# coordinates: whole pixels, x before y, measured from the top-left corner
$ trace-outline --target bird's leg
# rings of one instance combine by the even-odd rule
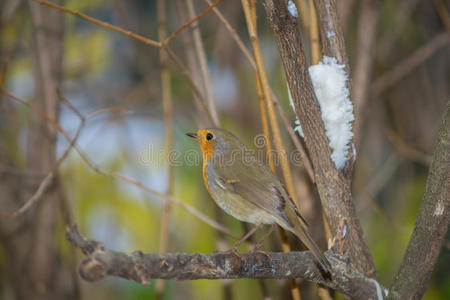
[[[269,253],[265,251],[260,249],[262,245],[265,240],[274,230],[277,226],[277,224],[272,224],[270,228],[266,234],[259,240],[252,250],[252,252],[257,252],[261,253],[267,257],[271,260],[271,257]]]
[[[255,226],[244,235],[229,251],[232,252],[236,252],[237,248],[246,240],[253,234],[257,231],[256,230],[260,228],[263,224],[261,223]]]
[[[274,230],[276,228],[277,224],[272,224],[270,228],[266,234],[257,242],[252,251],[259,251],[263,243],[267,238]]]

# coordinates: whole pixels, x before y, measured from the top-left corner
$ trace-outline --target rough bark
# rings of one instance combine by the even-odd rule
[[[282,62],[295,105],[297,114],[300,120],[305,136],[305,140],[314,168],[316,182],[323,208],[328,219],[333,236],[337,234],[342,223],[346,228],[346,235],[338,239],[337,248],[342,248],[345,255],[348,255],[353,265],[360,271],[370,277],[376,277],[376,271],[368,248],[363,238],[362,230],[351,197],[351,176],[337,169],[331,159],[331,150],[326,135],[319,105],[314,93],[311,80],[308,73],[306,60],[298,29],[297,22],[287,11],[285,1],[278,1],[266,0],[266,9],[269,23],[272,28],[276,38]]]
[[[79,272],[82,278],[88,281],[96,281],[107,276],[113,276],[120,277],[143,284],[150,284],[149,280],[157,278],[183,280],[210,279],[266,278],[284,279],[293,278],[303,278],[310,281],[315,282],[339,291],[353,299],[376,299],[377,288],[384,290],[374,279],[369,278],[357,271],[347,260],[336,254],[327,253],[326,255],[333,267],[331,276],[324,276],[317,267],[313,256],[310,252],[265,253],[242,253],[238,255],[231,253],[222,252],[211,254],[189,253],[157,254],[144,254],[139,251],[128,254],[107,249],[99,242],[84,238],[78,231],[76,226],[67,228],[66,237],[75,247],[80,248],[87,257],[79,265]]]
[[[426,290],[442,246],[442,243],[447,232],[450,218],[450,104],[450,100],[447,105],[437,137],[432,161],[422,202],[418,212],[413,232],[401,265],[399,270],[390,289],[390,299],[421,299]]]

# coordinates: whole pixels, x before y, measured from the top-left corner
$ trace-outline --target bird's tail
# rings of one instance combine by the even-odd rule
[[[332,268],[330,263],[327,258],[326,258],[312,238],[308,231],[307,230],[303,225],[304,224],[299,224],[293,228],[291,227],[290,229],[304,244],[312,253],[325,271],[330,272]]]

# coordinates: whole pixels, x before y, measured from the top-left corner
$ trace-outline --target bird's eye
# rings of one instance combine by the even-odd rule
[[[214,137],[212,133],[207,133],[206,138],[208,140],[214,139],[212,138]]]

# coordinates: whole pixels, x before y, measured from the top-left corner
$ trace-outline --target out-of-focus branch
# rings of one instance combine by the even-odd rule
[[[355,68],[354,71],[352,96],[355,108],[355,116],[354,129],[356,149],[359,149],[359,144],[361,140],[362,129],[365,118],[364,113],[366,110],[370,95],[370,84],[372,76],[372,68],[375,56],[376,42],[376,37],[381,5],[378,0],[367,0],[361,2],[358,21],[358,30],[356,50],[357,49]]]
[[[163,45],[167,45],[171,40],[183,30],[185,29],[196,22],[207,14],[215,7],[221,2],[221,0],[217,0],[212,4],[200,14],[193,18],[188,22],[184,24],[173,33],[165,40],[164,39]]]
[[[170,156],[173,146],[172,102],[171,83],[170,72],[168,66],[168,53],[161,47],[159,53],[160,54],[161,80],[161,89],[163,109],[165,133],[164,147],[166,168],[167,172],[166,180],[167,184],[167,194],[173,196],[174,185],[173,166],[170,161]],[[169,246],[170,234],[169,225],[170,227],[171,205],[169,199],[164,199],[164,204],[162,213],[159,242],[159,253],[166,253]],[[157,3],[158,29],[158,36],[160,40],[164,40],[167,36],[166,9],[165,0],[158,0]],[[155,291],[156,299],[161,299],[164,288],[164,281],[159,280],[156,283]]]
[[[438,132],[432,161],[428,177],[422,202],[418,212],[413,232],[401,265],[399,270],[390,289],[390,299],[421,299],[426,290],[442,246],[448,227],[450,219],[450,116],[450,101],[449,101]]]
[[[331,151],[325,131],[318,102],[316,98],[308,72],[302,43],[300,38],[296,19],[289,15],[284,1],[278,1],[266,0],[266,9],[269,23],[272,28],[277,41],[282,62],[296,108],[296,112],[300,120],[305,136],[305,141],[311,157],[314,168],[316,181],[323,208],[327,216],[333,236],[339,232],[339,226],[344,222],[347,230],[344,239],[339,239],[339,243],[344,243],[344,250],[356,268],[370,277],[376,277],[375,268],[367,246],[363,239],[362,231],[351,197],[351,189],[350,180],[341,171],[337,170],[331,159]]]
[[[406,158],[417,162],[425,166],[425,167],[429,167],[431,163],[431,156],[418,150],[413,147],[409,145],[394,131],[392,129],[386,128],[385,132],[390,141],[394,144],[398,152]]]
[[[144,37],[140,35],[136,34],[132,32],[102,21],[96,19],[84,14],[53,3],[48,1],[42,0],[30,0],[41,4],[61,11],[65,13],[68,13],[86,20],[100,26],[120,33],[129,36],[142,42],[150,46],[157,47],[161,47],[161,43]]]
[[[222,232],[235,238],[240,238],[240,236],[207,216],[195,208],[169,195],[164,194],[150,188],[139,181],[109,170],[104,170],[91,161],[89,157],[82,152],[74,142],[72,147],[86,164],[94,171],[100,174],[113,177],[117,179],[131,184],[155,196],[165,199],[167,199],[173,203],[183,208],[196,217],[217,230]],[[47,122],[57,131],[62,134],[69,143],[73,143],[73,141],[65,130],[60,127],[58,123],[38,107],[32,103],[2,88],[0,92],[10,97],[16,101],[29,107],[46,119]],[[88,114],[87,114],[85,118],[91,117],[105,110],[97,110]]]
[[[204,98],[202,94],[187,70],[176,55],[170,50],[167,44],[170,37],[162,43],[151,40],[135,33],[96,19],[79,12],[67,8],[44,0],[30,0],[63,12],[71,14],[93,23],[97,25],[117,32],[128,36],[142,42],[147,45],[159,48],[163,48],[167,52],[170,59],[179,70],[181,74],[187,79],[193,91],[200,100],[200,107],[213,125],[213,118],[207,108],[206,100]],[[216,6],[221,0],[218,0],[207,9],[195,18],[186,23],[171,35],[173,37],[191,24],[207,14],[210,10]]]
[[[423,46],[418,49],[409,56],[397,64],[392,70],[387,72],[376,79],[372,86],[372,93],[376,96],[380,95],[384,91],[388,88],[392,86],[434,54],[437,50],[450,44],[450,33],[446,32],[443,32],[437,35]]]
[[[201,77],[203,82],[204,92],[205,97],[207,102],[207,107],[209,112],[212,117],[213,121],[213,125],[216,127],[220,127],[219,122],[219,118],[217,110],[215,104],[213,96],[212,86],[208,69],[207,60],[201,35],[198,22],[192,23],[192,31],[195,50],[200,67]],[[192,0],[187,0],[187,4],[189,16],[192,17],[195,15],[195,8]]]
[[[342,30],[344,37],[346,37],[350,21],[354,13],[355,0],[339,0],[337,3],[338,12]]]
[[[66,238],[71,242],[73,246],[79,248],[87,257],[79,264],[79,271],[82,278],[88,281],[96,281],[107,276],[114,276],[123,278],[143,284],[149,284],[149,280],[155,278],[184,280],[207,279],[269,278],[283,279],[296,278],[303,278],[309,281],[315,282],[336,290],[354,299],[377,299],[377,289],[384,290],[375,280],[367,277],[355,270],[349,262],[336,254],[326,253],[327,257],[332,265],[332,273],[330,278],[323,277],[315,263],[313,255],[309,251],[282,253],[260,253],[256,252],[242,253],[238,256],[232,253],[217,253],[211,254],[189,253],[157,254],[144,254],[140,251],[136,251],[130,254],[109,250],[100,242],[87,239],[81,235],[76,226],[66,228]]]
[[[316,10],[315,5],[313,0],[309,0],[309,12],[310,18],[309,31],[309,35],[311,46],[311,52],[312,64],[318,64],[321,58],[321,53],[319,45],[319,29]]]
[[[399,5],[398,9],[395,10],[397,13],[394,19],[394,26],[390,26],[388,30],[384,34],[377,42],[377,51],[376,55],[381,61],[385,61],[391,52],[394,46],[403,32],[406,26],[411,20],[411,16],[417,6],[419,0],[401,0],[403,1],[398,1]]]

